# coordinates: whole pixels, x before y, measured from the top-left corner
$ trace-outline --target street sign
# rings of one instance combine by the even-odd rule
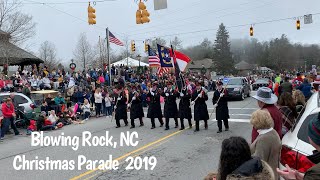
[[[304,15],[304,24],[309,24],[313,23],[312,16],[312,14],[307,14],[309,15]]]

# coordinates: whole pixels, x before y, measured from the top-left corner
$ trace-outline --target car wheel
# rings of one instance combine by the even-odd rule
[[[245,99],[245,95],[243,91],[240,95],[240,100],[244,100]]]

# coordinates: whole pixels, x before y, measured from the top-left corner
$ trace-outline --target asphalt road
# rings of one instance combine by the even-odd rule
[[[27,179],[39,180],[64,179],[80,180],[87,179],[123,179],[127,180],[148,179],[158,179],[193,180],[202,179],[211,171],[216,171],[218,167],[221,143],[226,138],[232,136],[241,136],[245,138],[249,141],[252,127],[249,123],[250,115],[253,111],[257,109],[257,102],[252,98],[247,98],[243,101],[229,101],[230,119],[230,131],[217,134],[217,127],[214,113],[209,123],[209,129],[205,131],[203,125],[200,126],[200,132],[193,132],[194,128],[181,131],[174,128],[174,121],[171,119],[171,129],[164,132],[164,127],[160,128],[158,122],[156,121],[157,128],[152,130],[150,120],[146,118],[144,120],[145,126],[132,129],[123,126],[117,130],[115,127],[115,121],[108,117],[92,118],[85,124],[73,125],[67,126],[55,131],[45,132],[43,136],[56,137],[64,133],[64,136],[79,137],[79,141],[82,142],[82,134],[85,130],[91,132],[93,136],[104,137],[107,132],[114,137],[112,141],[118,143],[117,147],[103,146],[89,147],[80,145],[77,150],[73,150],[71,146],[31,146],[31,137],[26,135],[20,136],[8,136],[0,145],[0,171],[1,179],[8,179],[12,180]],[[14,166],[14,159],[24,155],[26,160],[45,160],[47,156],[52,160],[75,160],[75,170],[15,170]],[[78,170],[78,158],[82,155],[88,160],[108,160],[110,155],[119,162],[118,170],[101,170],[89,167],[86,170],[86,165],[81,166],[82,170]],[[139,142],[136,146],[120,146],[120,136],[121,132],[137,132],[138,138],[133,139]],[[126,170],[130,164],[129,156],[136,159],[136,166],[142,165],[140,170],[130,169]],[[209,93],[209,101],[207,101],[208,108],[210,113],[213,111],[211,101],[212,93]],[[153,170],[150,169],[156,158],[157,163]],[[136,119],[136,126],[140,123]],[[147,166],[150,170],[144,170]],[[16,165],[23,164],[18,162]],[[141,159],[145,160],[139,163]]]

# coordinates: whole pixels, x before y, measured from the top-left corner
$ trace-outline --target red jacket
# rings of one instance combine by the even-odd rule
[[[52,125],[52,122],[50,120],[46,119],[45,118],[44,124],[45,126]]]
[[[278,108],[274,105],[266,105],[261,109],[267,109],[271,116],[274,122],[274,126],[275,132],[276,130],[279,135],[280,139],[282,139],[282,114]],[[252,143],[256,139],[259,134],[255,128],[253,128],[252,131]]]
[[[30,124],[28,128],[29,130],[36,131],[37,129],[36,125],[36,121],[34,120],[30,120]]]
[[[14,106],[11,102],[11,104],[9,108],[5,102],[3,103],[2,104],[2,109],[3,117],[6,118],[11,118],[14,116],[12,115],[15,111],[14,110]]]

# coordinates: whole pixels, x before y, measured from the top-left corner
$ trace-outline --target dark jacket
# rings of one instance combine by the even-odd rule
[[[229,113],[228,104],[228,100],[226,94],[227,96],[227,91],[223,90],[225,94],[223,97],[220,98],[220,97],[220,91],[216,90],[215,90],[213,95],[213,99],[212,100],[213,104],[216,104],[219,98],[221,99],[219,100],[218,105],[216,109],[216,120],[226,120],[230,118]]]
[[[160,101],[160,95],[158,91],[157,93],[157,90],[153,92],[154,94],[154,96],[152,96],[150,92],[148,92],[147,97],[151,98],[150,99],[150,101],[149,105],[147,117],[150,118],[162,118],[162,113]]]
[[[312,88],[310,83],[306,82],[303,83],[299,86],[296,88],[299,89],[303,93],[306,99],[310,98],[312,95],[312,91],[311,93]]]
[[[292,94],[293,87],[291,83],[289,82],[283,82],[280,86],[278,92],[279,90],[279,94],[281,94],[287,92],[291,94]]]
[[[179,118],[182,119],[192,119],[192,114],[191,110],[190,101],[192,94],[186,90],[182,90],[181,92],[185,95],[182,97],[180,97],[179,108]]]
[[[126,96],[124,92],[120,93],[120,95],[116,94],[115,93],[116,106],[117,108],[115,110],[115,119],[118,120],[123,119],[127,119],[127,106],[126,104],[127,100]],[[122,99],[118,100],[118,98],[119,97]]]
[[[304,180],[309,180],[320,179],[320,152],[316,152],[316,153],[307,157],[312,163],[316,164],[316,165],[308,169],[304,176]]]
[[[197,97],[199,93],[203,93],[202,91],[198,92],[199,91],[195,90],[192,95],[192,101],[194,101],[195,101],[194,109],[194,120],[198,121],[201,120],[208,120],[209,118],[209,116],[207,107],[206,102],[208,100],[208,96],[205,92],[202,97],[197,99],[196,101],[195,100]]]
[[[131,101],[130,114],[130,119],[135,119],[144,117],[144,114],[142,104],[142,99],[141,94],[138,96],[136,96],[136,100],[132,100],[132,99],[134,96],[133,92],[132,94],[131,92],[129,95],[129,104]]]
[[[167,118],[177,118],[178,116],[178,112],[176,100],[178,95],[178,93],[173,90],[167,90],[167,91],[162,93],[162,95],[165,99],[164,110],[164,117]],[[166,96],[167,93],[170,96]]]
[[[264,161],[259,158],[255,157],[250,160],[245,162],[234,171],[230,174],[228,175],[226,179],[229,180],[247,179],[253,180],[251,179],[264,180],[273,180],[275,179],[273,171],[271,167]]]

